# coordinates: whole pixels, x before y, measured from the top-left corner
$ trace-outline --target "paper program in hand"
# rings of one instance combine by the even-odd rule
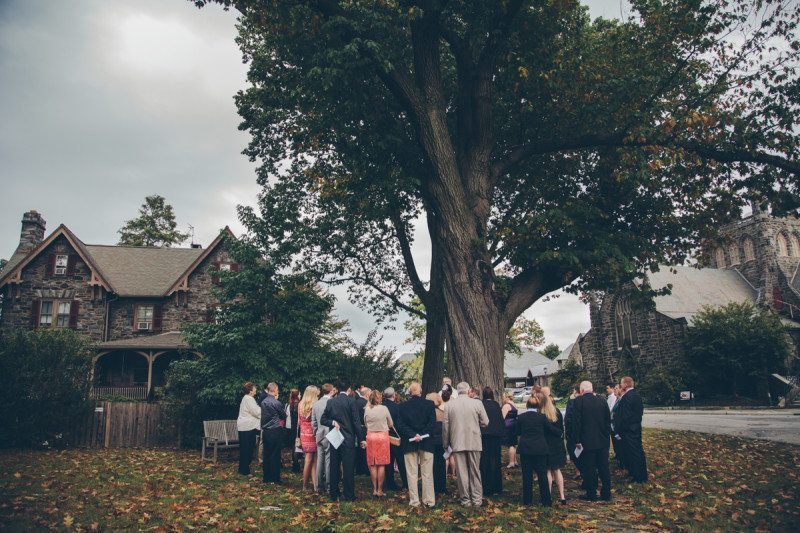
[[[334,448],[338,449],[340,445],[344,442],[344,437],[339,429],[340,428],[334,428],[325,437]]]

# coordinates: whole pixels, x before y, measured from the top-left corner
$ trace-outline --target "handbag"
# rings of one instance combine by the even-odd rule
[[[300,433],[300,421],[299,412],[298,415],[298,419],[296,431],[295,445],[295,449],[294,452],[297,453],[303,453],[301,440],[299,435]]]
[[[389,429],[391,430],[389,431],[394,431],[396,436],[392,436],[390,432],[389,437],[390,445],[395,446],[400,446],[401,442],[401,439],[397,433],[394,427],[393,427]]]

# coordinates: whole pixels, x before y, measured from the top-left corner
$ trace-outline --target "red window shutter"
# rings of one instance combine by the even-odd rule
[[[235,272],[239,271],[239,264],[237,263],[231,263],[231,271]]]
[[[214,262],[213,264],[212,275],[212,284],[215,285],[219,285],[220,281],[219,275],[218,275],[220,264],[220,262]]]
[[[80,300],[72,300],[70,307],[69,324],[69,328],[73,329],[77,329],[78,321],[78,317],[80,304]]]
[[[31,324],[32,328],[37,328],[39,324],[41,306],[41,302],[39,299],[35,299],[32,301]]]
[[[136,304],[133,305],[132,322],[132,326],[134,331],[138,330],[137,329],[138,306],[137,304]]]
[[[77,259],[77,254],[69,254],[67,263],[66,272],[66,276],[75,276],[75,270]]]
[[[154,304],[152,330],[159,333],[162,329],[163,317],[163,309],[162,304]]]
[[[47,264],[46,269],[45,276],[52,276],[55,274],[55,270],[56,254],[49,254],[47,258]]]

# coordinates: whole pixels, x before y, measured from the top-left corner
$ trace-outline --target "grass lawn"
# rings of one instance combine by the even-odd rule
[[[435,510],[409,509],[404,494],[392,494],[381,501],[371,498],[368,477],[357,478],[358,502],[330,504],[325,497],[301,492],[299,475],[285,474],[283,487],[264,487],[257,474],[246,480],[236,473],[235,452],[223,458],[219,465],[201,464],[198,451],[134,450],[0,451],[0,529],[20,530],[41,529],[110,530],[131,529],[163,531],[202,528],[267,531],[308,529],[316,531],[443,531],[447,530],[486,531],[628,529],[665,530],[737,530],[800,531],[800,448],[768,442],[686,432],[650,430],[644,434],[652,481],[644,486],[625,485],[618,473],[613,476],[613,503],[580,502],[578,483],[571,480],[574,470],[568,464],[568,506],[549,509],[519,506],[520,469],[505,473],[505,495],[487,501],[481,509],[462,509],[454,498],[455,484],[450,480],[451,495],[438,500]]]

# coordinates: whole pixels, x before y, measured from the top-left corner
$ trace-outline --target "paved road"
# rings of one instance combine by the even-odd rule
[[[672,411],[646,410],[643,421],[644,427],[693,431],[718,434],[724,434],[742,437],[764,439],[800,445],[800,410],[792,409],[791,410],[691,411]]]

